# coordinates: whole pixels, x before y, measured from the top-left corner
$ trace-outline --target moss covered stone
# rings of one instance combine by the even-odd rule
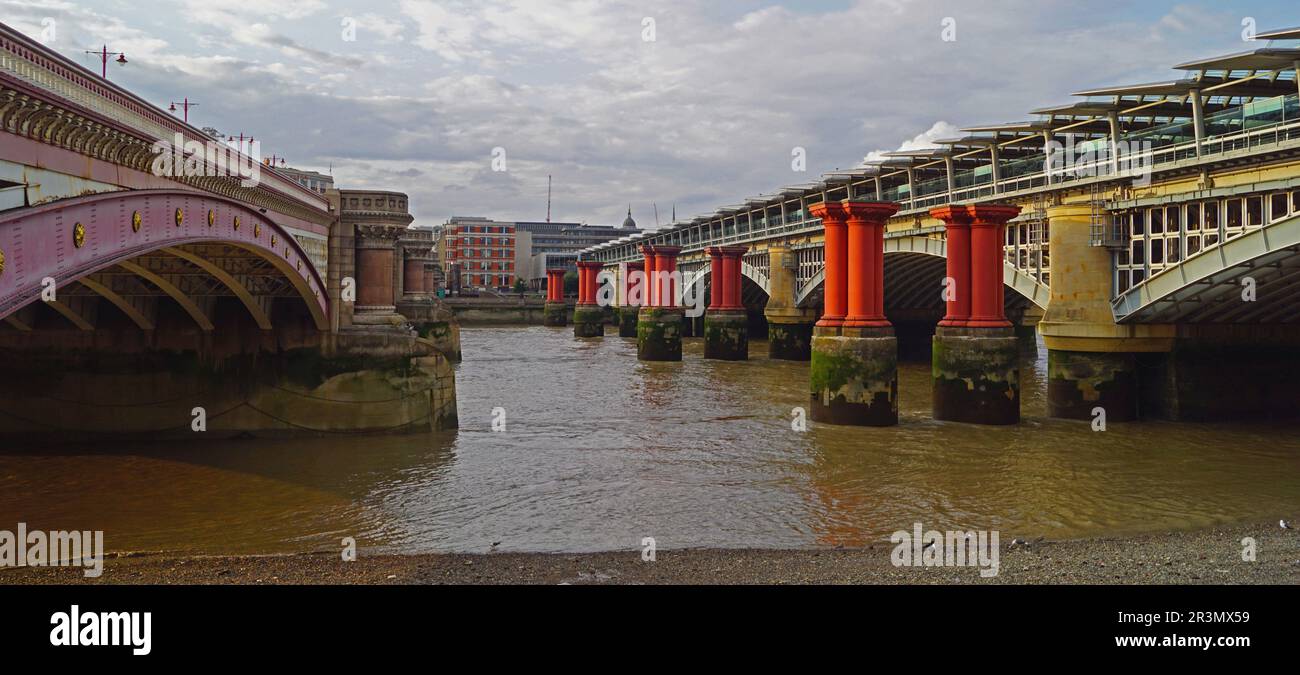
[[[707,359],[730,360],[746,360],[748,356],[748,323],[746,313],[742,311],[710,311],[704,318],[703,335],[705,342],[704,355]]]
[[[810,372],[811,415],[814,421],[857,426],[889,426],[898,423],[897,394],[897,340],[893,337],[858,337],[818,336],[812,338]]]
[[[1090,420],[1094,418],[1093,409],[1100,407],[1105,410],[1108,421],[1130,421],[1138,418],[1138,383],[1136,357],[1130,353],[1094,353],[1048,350],[1048,409],[1050,416],[1069,419]]]
[[[561,302],[548,302],[544,304],[543,325],[551,327],[562,327],[568,324],[568,309],[566,304]]]
[[[813,323],[781,323],[769,322],[768,330],[769,340],[769,358],[778,360],[807,361],[811,359],[811,347],[813,327]]]
[[[578,305],[574,311],[574,335],[579,338],[600,337],[604,336],[604,325],[605,317],[603,308],[595,305]]]
[[[1013,335],[982,336],[935,334],[932,348],[933,412],[935,419],[980,424],[1014,424],[1020,421],[1019,340]]]
[[[623,307],[618,309],[618,317],[619,337],[629,338],[633,338],[637,337],[637,327],[638,323],[639,307]]]
[[[681,332],[682,310],[677,308],[643,307],[640,311],[637,324],[638,358],[644,361],[680,361],[682,352]]]

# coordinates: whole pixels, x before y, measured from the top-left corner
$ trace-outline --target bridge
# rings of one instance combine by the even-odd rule
[[[435,317],[428,279],[430,237],[405,228],[412,221],[402,193],[375,191],[312,191],[260,159],[256,142],[211,137],[6,25],[0,24],[0,347],[0,375],[23,384],[0,395],[0,434],[67,432],[96,438],[194,433],[333,433],[455,426],[454,384],[441,338],[448,323]]]
[[[1005,424],[1019,420],[1018,362],[1006,352],[1006,339],[1040,334],[1048,350],[1050,415],[1116,421],[1147,417],[1205,419],[1294,415],[1300,395],[1293,373],[1300,306],[1300,77],[1300,28],[1258,34],[1259,48],[1175,65],[1178,74],[1165,81],[1080,90],[1078,100],[1036,109],[1029,121],[971,126],[932,149],[894,152],[852,170],[824,173],[819,180],[790,185],[670,226],[587,249],[580,255],[613,280],[625,336],[641,321],[673,322],[674,294],[639,308],[632,292],[640,269],[678,272],[683,289],[703,289],[709,304],[702,327],[707,341],[734,341],[766,328],[771,358],[811,359],[813,418],[852,424],[889,424],[896,421],[896,353],[928,342],[934,364],[936,418]],[[721,288],[738,287],[746,321],[710,332],[709,314],[722,314],[714,285],[722,274]],[[687,320],[680,334],[691,335],[701,327]],[[726,272],[728,255],[739,257],[734,272]],[[982,297],[986,317],[971,316]],[[718,358],[743,358],[743,348]],[[680,353],[669,345],[657,357]]]

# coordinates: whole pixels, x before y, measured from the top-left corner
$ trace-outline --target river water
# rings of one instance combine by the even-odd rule
[[[748,363],[705,361],[700,339],[687,339],[681,364],[640,364],[631,339],[575,340],[567,328],[464,328],[464,361],[458,369],[459,432],[384,437],[221,441],[48,448],[0,448],[0,530],[12,530],[20,520],[31,529],[103,529],[108,549],[227,553],[286,552],[337,548],[342,537],[355,537],[360,545],[390,552],[489,551],[588,551],[637,548],[643,537],[654,537],[658,547],[803,547],[869,544],[920,521],[926,528],[1000,530],[1003,538],[1095,536],[1300,516],[1300,425],[1111,423],[1107,431],[1045,417],[1045,350],[1026,354],[1022,388],[1024,422],[1015,427],[980,427],[931,421],[928,363],[904,363],[900,368],[900,425],[886,430],[809,425],[803,433],[792,429],[792,409],[806,405],[808,365],[766,360],[766,343],[753,341]]]

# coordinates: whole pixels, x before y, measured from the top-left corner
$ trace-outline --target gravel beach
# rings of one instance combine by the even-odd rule
[[[80,568],[0,568],[0,584],[686,584],[1300,584],[1300,531],[1282,529],[1276,522],[1109,538],[1021,542],[1010,537],[1002,539],[997,576],[981,577],[979,567],[895,567],[891,561],[892,544],[883,543],[866,548],[782,550],[720,549],[659,550],[654,561],[643,561],[640,550],[587,553],[508,553],[396,555],[359,553],[356,561],[344,562],[338,552],[256,556],[194,556],[163,553],[118,554],[107,558],[100,579],[85,578]],[[1256,541],[1256,560],[1244,562],[1242,540],[1248,536]]]

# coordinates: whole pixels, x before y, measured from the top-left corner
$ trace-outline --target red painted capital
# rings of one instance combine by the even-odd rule
[[[975,205],[967,207],[975,225],[1003,225],[1020,213],[1022,207],[1011,205]]]
[[[843,200],[841,205],[849,221],[865,222],[876,224],[883,224],[900,209],[900,204],[889,202],[866,202]]]
[[[809,212],[814,218],[818,218],[824,221],[841,222],[845,219],[846,213],[842,204],[831,202],[820,202],[808,206]]]

